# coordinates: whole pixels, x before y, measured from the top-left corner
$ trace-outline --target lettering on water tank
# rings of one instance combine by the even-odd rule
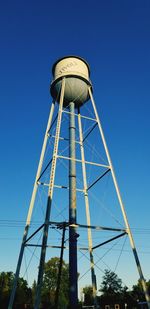
[[[59,70],[59,74],[60,74],[64,73],[67,69],[71,67],[76,66],[78,65],[76,61],[73,61],[69,63],[61,68],[61,70]]]

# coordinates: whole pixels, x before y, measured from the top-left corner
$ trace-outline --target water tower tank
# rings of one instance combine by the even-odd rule
[[[60,59],[54,64],[52,69],[53,77],[54,78],[51,84],[51,89],[50,89],[52,97],[54,98],[54,100],[59,102],[60,92],[62,82],[62,78],[65,77],[66,78],[65,85],[64,100],[64,104],[62,104],[66,107],[70,102],[74,102],[76,107],[78,107],[84,104],[89,98],[88,88],[89,84],[91,87],[90,76],[90,71],[88,63],[83,59],[79,57],[75,56],[68,56]]]

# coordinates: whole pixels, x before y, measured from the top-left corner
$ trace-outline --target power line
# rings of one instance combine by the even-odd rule
[[[19,223],[24,224],[27,222],[25,220],[21,220],[11,219],[0,219],[0,224],[3,223],[8,223],[6,222],[11,223]],[[145,231],[149,231],[150,233],[150,228],[146,228],[140,227],[142,228],[136,227],[131,227],[132,230],[137,230],[142,231],[140,230]],[[41,221],[36,221],[32,222],[32,224],[39,224],[43,222]]]

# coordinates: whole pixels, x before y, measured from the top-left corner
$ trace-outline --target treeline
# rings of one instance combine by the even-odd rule
[[[97,297],[97,301],[101,308],[105,308],[105,305],[109,305],[113,309],[115,304],[119,304],[121,308],[137,308],[139,302],[145,302],[144,294],[140,282],[133,286],[130,292],[127,287],[123,286],[122,281],[115,273],[108,270],[105,270],[102,282],[99,288],[100,294],[101,295]],[[59,267],[59,258],[55,257],[48,261],[45,265],[44,275],[41,296],[41,309],[55,308],[56,300],[56,292],[58,275]],[[32,287],[29,287],[27,282],[24,278],[19,278],[18,281],[14,304],[13,309],[33,309],[35,297],[36,287],[36,282],[33,283]],[[0,309],[7,309],[11,291],[14,279],[14,274],[11,272],[0,272]],[[69,279],[68,264],[63,261],[62,270],[60,289],[59,291],[58,308],[63,309],[67,309],[69,304]],[[83,293],[84,297],[81,304],[79,301],[79,308],[82,308],[82,305],[93,305],[92,286],[87,286],[83,288]],[[150,281],[146,283],[150,294]]]
[[[59,262],[59,258],[55,257],[48,261],[45,265],[43,281],[41,295],[41,309],[55,308],[56,299],[55,299],[57,283],[58,278]],[[19,278],[18,280],[16,293],[14,303],[13,309],[32,309],[34,305],[36,289],[36,283],[34,280],[32,287],[29,287],[27,282],[24,278]],[[7,309],[12,288],[14,279],[14,274],[11,272],[0,272],[0,309]],[[69,294],[69,276],[68,265],[63,261],[62,267],[61,280],[60,288],[59,293],[59,301],[58,305],[60,309],[67,308],[68,304]]]
[[[147,309],[147,305],[145,299],[145,297],[142,286],[139,280],[135,286],[134,284],[131,290],[129,290],[126,285],[125,287],[122,282],[122,280],[112,271],[105,269],[101,285],[99,289],[100,294],[101,295],[97,297],[97,302],[100,308],[104,309],[106,305],[110,307],[107,308],[115,308],[115,305],[119,305],[119,309],[126,309],[139,308],[141,307],[142,309],[146,308]],[[86,305],[92,305],[93,303],[92,287],[91,286],[87,286],[83,289],[84,297],[83,304]],[[149,294],[150,296],[150,279],[146,284],[148,289]]]

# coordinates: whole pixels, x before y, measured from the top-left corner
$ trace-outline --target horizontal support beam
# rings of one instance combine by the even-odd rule
[[[49,225],[55,225],[56,227],[57,228],[62,229],[64,225],[66,226],[70,225],[68,223],[64,222],[49,222]],[[34,233],[33,233],[28,237],[24,243],[25,244],[31,239],[43,228],[45,224],[42,224],[37,230],[36,229]]]
[[[70,225],[68,223],[64,222],[49,222],[49,225],[55,224],[54,225],[58,227],[56,228],[61,228],[59,229],[63,228],[64,224],[66,226]],[[39,232],[44,226],[44,224],[42,224],[37,230],[28,237],[24,243],[25,244]]]
[[[104,242],[99,244],[99,245],[94,246],[92,249],[93,250],[102,246],[108,243],[121,237],[125,235],[127,235],[127,233],[125,232],[123,233],[118,235]]]
[[[58,249],[56,248],[61,249],[61,246],[51,245],[47,245],[44,247],[51,248],[55,248]],[[42,245],[34,244],[28,244],[25,246],[32,247],[42,247]],[[65,246],[62,248],[66,249],[68,247]]]
[[[85,164],[89,164],[92,165],[106,168],[110,170],[110,166],[103,164],[95,163],[97,162],[84,161]],[[74,161],[82,163],[83,161],[79,159],[72,159],[69,157],[58,155],[57,154],[57,158],[68,160],[74,160]],[[47,169],[50,165],[52,161],[52,157],[51,159],[46,166],[37,180],[37,184]],[[81,142],[76,142],[79,143]]]
[[[61,249],[62,247],[61,246],[51,245],[46,245],[46,248],[48,248]],[[42,245],[34,244],[26,244],[26,247],[42,247]],[[86,247],[81,248],[83,247],[77,247],[77,251],[78,250],[88,251],[90,249]],[[64,245],[63,249],[69,250],[69,247],[65,246]]]
[[[69,141],[69,138],[61,137],[59,137],[59,140]],[[49,135],[49,137],[55,138],[56,136],[51,134],[47,134]],[[76,141],[74,142],[80,144],[80,141]]]
[[[79,227],[80,228],[88,228],[98,230],[114,231],[118,232],[121,231],[125,232],[126,234],[126,230],[124,229],[115,228],[107,227],[97,226],[93,226],[89,225],[91,226],[79,224],[72,224],[68,226],[78,227],[77,228]]]
[[[80,115],[81,117],[82,118],[90,120],[97,122],[97,119],[88,117],[83,115]],[[73,114],[78,117],[78,114],[74,113],[70,113],[69,111],[63,110],[63,113],[72,114]]]
[[[89,228],[99,230],[105,230],[110,231],[123,232],[127,233],[125,229],[113,228],[109,227],[97,226],[86,225],[78,224],[69,224],[69,222],[62,222],[50,221],[49,224],[52,225],[56,225],[57,227],[61,226],[61,227],[65,224],[67,228],[67,226],[76,227]]]
[[[49,221],[49,225],[55,225],[57,229],[58,228],[63,228],[64,224],[67,227],[72,226],[70,227],[83,228],[88,228],[98,230],[114,231],[118,232],[121,231],[125,233],[127,233],[125,229],[114,228],[110,227],[98,226],[89,225],[77,224],[69,224],[69,222],[65,222]],[[26,241],[26,242],[34,236],[44,225],[45,224],[42,224]]]
[[[70,190],[69,189],[69,187],[68,186],[58,185],[54,185],[55,188],[64,189]],[[41,185],[49,187],[50,185],[50,184],[42,182],[38,182],[39,185]],[[76,191],[83,192],[85,191],[82,189],[81,189],[76,188]]]
[[[73,159],[69,157],[57,155],[58,158],[67,160],[71,160],[82,163],[84,162],[85,164],[96,165],[94,166],[104,167],[110,169],[110,166],[102,164],[97,163],[95,162],[85,161],[78,159]]]
[[[69,187],[68,186],[54,185],[54,187],[62,189],[68,189],[69,191]],[[82,189],[76,188],[76,191],[80,192],[84,192],[84,190]]]
[[[107,169],[104,173],[97,178],[87,189],[87,191],[90,189],[101,179],[111,170],[109,169]]]
[[[62,222],[53,221],[49,221],[49,225],[54,225],[58,228],[61,229],[65,227],[63,226],[68,227],[69,226],[69,222],[64,221],[66,222],[62,221]]]

